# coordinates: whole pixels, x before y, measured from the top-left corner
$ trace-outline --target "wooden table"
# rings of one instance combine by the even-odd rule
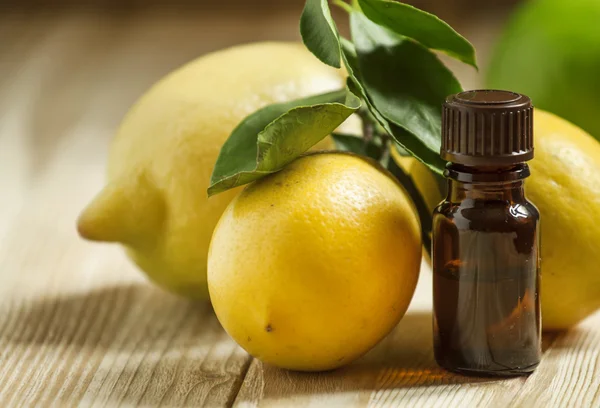
[[[242,24],[245,16],[227,16],[234,23],[228,35],[209,37],[226,22],[216,16],[126,16],[111,17],[83,14],[60,16],[11,14],[0,15],[0,406],[201,406],[381,406],[600,407],[600,312],[568,332],[545,336],[545,355],[539,369],[529,377],[500,380],[470,378],[448,374],[436,366],[433,360],[431,338],[430,272],[425,264],[411,309],[393,333],[360,361],[336,371],[318,374],[293,373],[264,365],[248,356],[223,332],[210,307],[176,298],[150,285],[115,246],[91,244],[78,239],[73,223],[80,210],[102,185],[108,141],[123,114],[144,89],[169,70],[204,52],[244,40],[295,37],[296,15],[264,15],[251,27]]]

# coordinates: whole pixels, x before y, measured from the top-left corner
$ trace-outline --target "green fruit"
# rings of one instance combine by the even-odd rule
[[[600,0],[533,0],[525,3],[514,15],[505,30],[490,62],[487,81],[487,87],[512,90],[526,94],[531,97],[536,107],[552,112],[576,124],[597,138],[600,138],[600,122],[597,117],[600,110]]]

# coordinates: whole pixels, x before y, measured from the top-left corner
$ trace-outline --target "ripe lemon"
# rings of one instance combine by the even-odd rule
[[[214,232],[208,259],[208,284],[213,307],[223,327],[249,353],[263,361],[283,368],[309,371],[333,369],[354,360],[374,346],[393,328],[405,313],[414,292],[418,277],[421,255],[420,229],[414,208],[404,191],[385,170],[377,168],[364,158],[344,153],[324,153],[301,157],[277,173],[266,177],[248,186],[228,206]]]
[[[543,328],[547,330],[569,328],[600,307],[600,276],[598,270],[600,256],[600,144],[584,131],[561,118],[536,108],[534,121],[535,143],[535,158],[530,162],[531,176],[525,182],[527,196],[539,208],[541,215],[542,307]],[[409,166],[408,170],[428,203],[439,202],[443,197],[433,181],[433,174],[424,166]]]
[[[410,176],[417,189],[422,197],[425,204],[432,214],[442,199],[443,186],[446,184],[442,177],[433,173],[427,166],[417,159],[412,156],[401,156],[396,149],[391,149],[391,154],[396,163]]]
[[[344,88],[344,72],[326,66],[311,55],[300,43],[257,43],[236,47],[206,55],[180,68],[156,84],[135,104],[125,118],[111,146],[108,163],[108,184],[81,215],[78,221],[78,231],[87,239],[122,243],[130,256],[153,281],[174,292],[196,298],[207,298],[206,263],[210,237],[221,214],[236,192],[230,191],[208,199],[206,192],[210,176],[220,148],[233,129],[245,116],[266,105]]]

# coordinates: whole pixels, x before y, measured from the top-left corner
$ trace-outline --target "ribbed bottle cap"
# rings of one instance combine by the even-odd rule
[[[442,125],[442,139],[441,156],[444,160],[459,164],[477,166],[512,165],[533,159],[533,107],[529,97],[513,92],[497,90],[472,90],[449,96],[443,106]]]

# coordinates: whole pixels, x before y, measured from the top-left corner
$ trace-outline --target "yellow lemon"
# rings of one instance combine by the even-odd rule
[[[446,182],[443,177],[432,172],[427,166],[417,159],[412,156],[402,156],[395,148],[391,148],[391,155],[394,161],[409,175],[422,198],[424,203],[431,214],[435,208],[442,200],[442,193],[446,188]],[[430,240],[424,240],[423,244],[424,248],[423,257],[431,268],[430,245]]]
[[[535,157],[530,163],[532,176],[525,183],[528,197],[538,208],[541,214],[542,300],[542,316],[544,329],[562,329],[570,327],[600,307],[600,178],[600,144],[584,131],[572,124],[547,112],[535,110]]]
[[[417,159],[412,156],[401,156],[396,149],[392,148],[391,154],[396,163],[410,176],[422,197],[424,202],[431,213],[442,200],[442,192],[445,191],[445,182],[442,177],[432,172],[427,166]]]
[[[420,229],[414,208],[404,191],[385,170],[376,167],[364,158],[344,153],[322,153],[299,158],[278,173],[266,177],[248,186],[228,206],[214,232],[208,259],[208,284],[213,307],[223,327],[249,353],[263,361],[283,368],[308,371],[333,369],[354,360],[374,346],[396,325],[407,309],[417,282],[421,256]]]
[[[236,192],[230,191],[209,199],[206,192],[210,176],[219,151],[229,134],[245,116],[266,105],[344,88],[344,72],[326,66],[311,55],[300,43],[258,43],[240,46],[206,55],[180,68],[157,83],[135,104],[125,118],[111,146],[108,164],[108,183],[78,219],[78,231],[87,239],[122,243],[130,256],[154,282],[172,291],[192,297],[207,298],[206,263],[210,237],[221,214]]]

